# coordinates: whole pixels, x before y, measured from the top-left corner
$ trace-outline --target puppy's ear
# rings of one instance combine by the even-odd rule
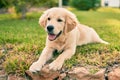
[[[66,14],[66,21],[64,31],[64,33],[67,33],[74,29],[78,23],[77,19],[75,15],[73,13],[69,12],[67,16]]]
[[[39,24],[43,27],[45,27],[47,22],[48,15],[48,11],[45,11],[39,19]]]

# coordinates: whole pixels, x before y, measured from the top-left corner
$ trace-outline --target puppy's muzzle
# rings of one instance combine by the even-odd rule
[[[54,26],[52,25],[48,25],[47,27],[47,31],[50,33],[52,33],[54,29]]]

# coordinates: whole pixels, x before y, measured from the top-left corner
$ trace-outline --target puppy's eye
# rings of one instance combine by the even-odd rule
[[[50,21],[50,18],[47,19]]]
[[[60,19],[56,20],[59,22],[62,22],[62,20]]]

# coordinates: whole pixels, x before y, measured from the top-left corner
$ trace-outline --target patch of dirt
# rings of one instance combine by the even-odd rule
[[[6,73],[2,65],[2,64],[4,61],[4,56],[0,57],[0,80],[7,80],[8,75]]]
[[[61,73],[61,71],[52,71],[48,69],[49,68],[45,66],[41,71],[42,72],[33,73],[29,71],[26,71],[26,76],[30,77],[29,78],[29,80],[108,80],[109,77],[109,80],[120,80],[120,67],[116,66],[118,67],[109,67],[105,69],[102,69],[95,73],[96,74],[92,74],[84,67],[75,67],[71,70],[67,71]]]
[[[12,74],[9,75],[7,80],[27,80],[23,77],[17,76]]]

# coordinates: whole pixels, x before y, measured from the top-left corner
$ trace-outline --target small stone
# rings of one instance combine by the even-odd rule
[[[63,80],[66,76],[66,73],[62,73],[61,75],[60,73],[59,80]]]
[[[108,74],[108,76],[109,80],[120,80],[120,69],[118,68],[115,69]]]

